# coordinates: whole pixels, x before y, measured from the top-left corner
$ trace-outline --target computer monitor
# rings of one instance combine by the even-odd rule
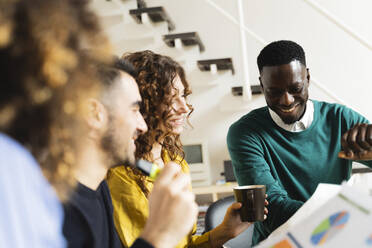
[[[211,185],[210,170],[209,159],[208,154],[208,150],[206,142],[198,141],[192,142],[184,142],[183,147],[185,154],[185,159],[189,165],[192,181],[193,186]]]
[[[184,148],[185,156],[186,161],[190,164],[194,164],[203,163],[202,144],[196,144],[192,145],[186,145],[182,148]]]

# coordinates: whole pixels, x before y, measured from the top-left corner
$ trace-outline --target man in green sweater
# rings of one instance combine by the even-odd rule
[[[339,184],[350,177],[351,171],[351,160],[342,159],[338,157],[342,142],[347,157],[351,158],[358,154],[362,155],[371,149],[372,142],[367,136],[372,134],[372,128],[366,124],[368,120],[354,111],[342,105],[326,103],[308,99],[308,88],[310,80],[309,71],[306,67],[305,53],[301,46],[291,41],[277,41],[266,46],[260,53],[257,59],[260,75],[260,82],[267,106],[252,111],[241,118],[230,127],[227,138],[227,142],[235,174],[239,185],[246,185],[261,184],[266,185],[269,203],[269,215],[265,222],[256,222],[252,242],[256,244],[265,238],[274,230],[290,218],[314,192],[319,183],[328,183]],[[363,162],[371,167],[372,161]]]

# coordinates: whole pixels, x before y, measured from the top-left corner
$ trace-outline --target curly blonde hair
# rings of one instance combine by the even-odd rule
[[[143,158],[153,161],[154,159],[151,153],[152,148],[155,143],[161,144],[163,150],[167,151],[171,159],[175,161],[178,155],[184,160],[184,153],[180,139],[180,135],[172,133],[172,127],[169,121],[171,117],[173,99],[172,90],[175,89],[173,82],[178,75],[184,87],[184,96],[186,97],[191,94],[191,90],[186,78],[184,70],[179,64],[170,57],[162,55],[147,50],[123,55],[123,58],[131,62],[137,71],[136,81],[142,98],[142,102],[140,110],[148,127],[148,131],[140,135],[136,141],[136,159]],[[148,191],[144,185],[145,177],[140,177],[139,184],[144,192],[148,195]],[[188,119],[193,110],[191,105],[187,104],[190,110],[187,117]],[[140,171],[135,173],[141,175]]]
[[[72,170],[75,163],[75,150],[82,127],[80,120],[83,109],[83,100],[96,94],[98,85],[95,81],[93,63],[102,63],[108,61],[104,54],[109,54],[110,50],[106,37],[101,34],[97,16],[88,9],[88,1],[68,0],[8,0],[0,2],[0,73],[1,77],[0,90],[0,131],[6,133],[27,147],[38,160],[45,175],[55,188],[61,199],[65,199],[75,183],[72,174]],[[83,48],[88,46],[95,47],[96,51],[87,57]]]

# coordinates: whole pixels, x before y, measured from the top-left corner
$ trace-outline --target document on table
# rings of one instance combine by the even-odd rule
[[[286,222],[279,227],[271,234],[269,238],[280,234],[287,231],[289,228],[294,226],[309,216],[317,209],[327,202],[330,199],[336,195],[341,189],[341,185],[329,184],[319,184],[316,190],[310,199],[304,203],[304,205]]]
[[[315,193],[303,207],[286,223],[266,240],[260,243],[257,247],[261,248],[265,247],[276,248],[293,248],[314,247],[321,246],[322,248],[329,247],[372,247],[372,230],[371,226],[372,220],[372,198],[356,189],[345,184],[341,186],[320,185]]]

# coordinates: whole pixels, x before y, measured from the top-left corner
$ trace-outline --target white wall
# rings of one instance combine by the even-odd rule
[[[304,47],[307,57],[307,62],[312,78],[317,80],[311,83],[310,92],[310,98],[327,101],[343,103],[353,108],[372,120],[372,100],[370,96],[372,92],[372,30],[371,26],[372,22],[372,1],[368,0],[261,0],[242,0],[245,17],[245,26],[254,33],[267,42],[282,39],[289,39],[297,42]],[[263,96],[253,97],[252,102],[246,103],[230,96],[230,87],[234,85],[244,85],[243,79],[242,56],[248,56],[249,84],[258,84],[258,71],[256,67],[256,57],[264,45],[247,33],[247,54],[242,54],[239,26],[215,9],[208,1],[219,6],[235,19],[239,21],[237,0],[147,0],[148,6],[164,6],[166,10],[176,25],[176,32],[198,31],[207,51],[199,55],[199,59],[208,59],[226,57],[232,57],[236,71],[235,75],[218,85],[212,86],[203,86],[205,82],[195,80],[191,82],[194,92],[190,99],[195,109],[191,119],[194,129],[189,129],[184,132],[183,139],[192,140],[207,140],[209,147],[210,161],[212,168],[213,181],[220,178],[219,174],[223,171],[223,160],[229,159],[225,140],[228,127],[237,119],[252,109],[265,105]],[[339,26],[328,17],[320,12],[324,11],[344,25]],[[345,31],[343,27],[364,40],[364,44]],[[314,4],[321,7],[320,11],[311,6]]]

